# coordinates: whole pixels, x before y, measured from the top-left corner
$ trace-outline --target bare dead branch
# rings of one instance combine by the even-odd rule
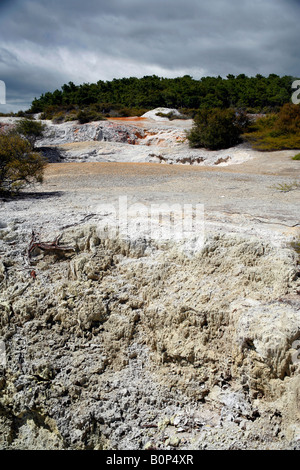
[[[43,251],[46,251],[58,254],[64,253],[72,251],[76,251],[74,247],[68,246],[59,245],[59,242],[62,236],[62,234],[56,237],[57,238],[53,241],[49,241],[43,242],[39,240],[39,236],[38,238],[33,230],[32,232],[32,236],[28,249],[28,258],[30,259],[33,251],[37,248]]]

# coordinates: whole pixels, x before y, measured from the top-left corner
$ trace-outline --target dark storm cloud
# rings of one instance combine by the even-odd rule
[[[186,73],[198,78],[204,75],[222,75],[244,73],[250,75],[276,73],[280,75],[288,74],[298,76],[299,54],[298,50],[299,36],[298,20],[299,16],[299,3],[294,0],[191,0],[76,0],[21,0],[2,3],[0,22],[1,39],[0,58],[0,79],[6,80],[8,92],[26,102],[46,91],[54,89],[71,80],[77,83],[107,80],[117,77],[156,74],[166,76],[178,76]]]

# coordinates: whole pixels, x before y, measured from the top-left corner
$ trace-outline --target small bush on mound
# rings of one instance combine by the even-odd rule
[[[188,116],[180,114],[178,114],[172,111],[171,111],[167,113],[159,112],[156,113],[156,116],[161,116],[159,117],[167,118],[171,121],[176,120],[181,120],[188,119]]]
[[[77,115],[77,117],[78,121],[82,124],[94,121],[98,121],[105,120],[105,118],[102,113],[101,113],[95,109],[91,109],[87,108],[87,109],[80,110]]]
[[[52,121],[54,124],[58,124],[66,121],[66,115],[64,111],[60,111],[52,116]]]
[[[0,193],[10,193],[17,192],[25,186],[32,183],[37,182],[41,183],[43,180],[43,172],[47,163],[43,156],[37,152],[33,151],[31,143],[27,140],[23,138],[18,134],[14,132],[15,133],[0,134]]]
[[[231,109],[217,109],[201,109],[194,118],[194,125],[191,131],[186,134],[189,142],[190,147],[196,148],[200,148],[202,147],[214,150],[229,148],[236,145],[241,142],[241,135],[249,123],[245,113],[238,113]]]
[[[247,140],[255,149],[269,151],[291,149],[300,149],[300,106],[288,103],[283,105],[279,112],[258,119],[250,126],[249,131],[243,135],[243,138]]]
[[[52,120],[52,122],[56,123],[63,122],[69,122],[78,120],[78,111],[74,109],[75,110],[72,110],[63,116],[65,117],[61,118],[63,119],[59,118],[60,120],[58,121],[54,119],[56,119],[54,115],[54,117]]]

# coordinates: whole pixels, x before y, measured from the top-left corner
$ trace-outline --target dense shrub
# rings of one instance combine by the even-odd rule
[[[228,148],[238,144],[241,140],[240,136],[248,124],[248,119],[244,113],[238,113],[231,109],[203,109],[198,112],[194,119],[194,125],[191,131],[186,134],[189,142],[190,147],[197,148],[202,147],[214,150]]]
[[[78,111],[74,109],[75,110],[72,110],[66,114],[62,113],[58,113],[58,117],[59,117],[57,120],[57,116],[54,116],[52,120],[54,123],[65,122],[75,121],[78,120]],[[60,116],[63,115],[63,117]]]
[[[52,116],[52,122],[56,124],[60,123],[65,122],[66,118],[66,116],[65,112],[61,111],[57,113]]]
[[[87,109],[80,110],[77,115],[77,117],[78,121],[82,124],[94,121],[100,121],[105,120],[104,116],[100,112],[95,109],[91,108],[85,108]]]
[[[53,122],[63,122],[69,120],[75,120],[73,119],[68,119],[75,116],[77,120],[77,114],[79,110],[79,106],[70,104],[68,105],[52,105],[46,106],[42,113],[41,114],[41,119],[48,120],[53,120]]]
[[[256,120],[250,127],[248,133],[245,133],[244,138],[248,140],[255,149],[273,151],[271,150],[300,149],[300,106],[291,103],[287,103],[281,107],[278,113],[274,113],[262,118]]]
[[[43,180],[43,172],[47,161],[37,152],[33,151],[31,143],[26,139],[22,138],[19,134],[10,132],[10,133],[0,135],[0,192],[16,192],[25,186],[32,183],[37,182],[41,183]]]
[[[300,130],[300,109],[299,105],[294,104],[290,103],[285,103],[280,110],[278,115],[278,119],[276,123],[277,130],[282,134],[299,134]]]

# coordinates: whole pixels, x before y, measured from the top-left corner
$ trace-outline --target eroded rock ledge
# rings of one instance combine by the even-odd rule
[[[144,241],[100,240],[96,226],[86,225],[65,230],[61,242],[75,249],[65,256],[37,250],[28,262],[25,255],[30,234],[17,232],[13,227],[1,227],[1,244],[6,253],[0,265],[1,298],[0,303],[0,336],[5,344],[6,362],[1,366],[0,387],[0,448],[5,449],[204,449],[299,449],[300,425],[299,390],[299,365],[296,359],[294,346],[300,335],[299,268],[296,255],[291,248],[278,248],[256,239],[234,235],[208,235],[203,249],[193,256],[188,256],[175,244],[161,245]]]

